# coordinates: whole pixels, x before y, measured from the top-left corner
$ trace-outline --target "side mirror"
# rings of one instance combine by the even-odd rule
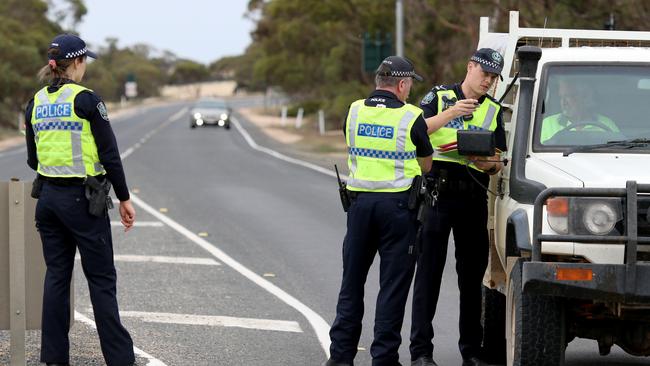
[[[459,155],[488,156],[495,156],[495,137],[493,131],[481,130],[457,130],[457,146]]]

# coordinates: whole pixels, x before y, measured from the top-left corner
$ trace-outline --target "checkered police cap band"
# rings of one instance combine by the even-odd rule
[[[477,56],[472,56],[470,60],[489,67],[493,69],[497,69],[497,70],[501,68],[501,65],[497,63],[486,60]]]
[[[84,47],[83,49],[73,52],[69,52],[63,57],[67,59],[79,57],[87,53],[88,49]]]
[[[403,71],[393,71],[389,70],[387,71],[383,71],[378,73],[378,75],[382,76],[403,77],[415,77],[416,73],[413,71],[407,71],[409,72]]]

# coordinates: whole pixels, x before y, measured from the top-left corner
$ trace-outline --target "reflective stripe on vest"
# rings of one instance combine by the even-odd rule
[[[410,139],[410,131],[413,124],[421,112],[417,107],[409,105],[396,109],[382,108],[378,112],[376,107],[366,107],[363,99],[352,104],[347,121],[346,134],[348,145],[350,176],[347,182],[348,189],[356,191],[373,191],[396,192],[405,190],[409,188],[415,175],[420,173],[414,144]],[[374,130],[378,136],[369,136],[385,142],[376,144],[384,148],[375,148],[374,143],[365,142],[361,147],[358,140],[361,126],[367,129],[380,128],[390,131],[390,135],[380,136],[378,130]],[[359,115],[363,115],[364,109],[368,113],[374,114],[381,113],[381,126],[374,121],[360,120]],[[394,150],[389,150],[385,147],[394,141]],[[366,179],[371,176],[383,178],[378,180]],[[364,167],[365,171],[360,171],[359,164]],[[365,160],[360,162],[360,158]]]
[[[74,109],[74,99],[79,92],[89,89],[73,84],[69,84],[61,87],[60,93],[54,102],[50,101],[46,86],[35,95],[35,102],[32,114],[32,126],[37,147],[38,167],[38,172],[42,175],[53,177],[79,177],[94,176],[106,173],[99,160],[96,146],[90,128],[89,122],[76,116]],[[69,156],[72,165],[47,165],[42,162],[66,160],[63,156]],[[69,134],[71,139],[61,138],[61,133]],[[46,158],[42,156],[50,153],[58,155]],[[83,124],[87,124],[85,132]],[[44,136],[48,137],[44,142]],[[69,145],[63,141],[69,141]],[[87,150],[85,155],[83,150]]]
[[[465,165],[469,163],[464,159],[459,159],[446,155],[440,153],[437,147],[457,141],[457,131],[465,129],[468,130],[484,130],[495,131],[497,126],[497,116],[501,106],[495,102],[486,97],[481,104],[473,114],[473,119],[464,121],[462,116],[454,119],[430,135],[430,140],[434,149],[433,160],[453,162]],[[437,92],[438,102],[438,111],[441,112],[451,106],[445,104],[443,99],[449,99],[458,98],[454,90],[441,90]],[[476,170],[480,170],[472,164],[468,165]]]

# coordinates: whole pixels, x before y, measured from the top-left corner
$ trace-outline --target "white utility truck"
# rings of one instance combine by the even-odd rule
[[[484,345],[496,359],[506,355],[507,365],[562,365],[567,344],[576,337],[596,340],[600,354],[607,355],[615,344],[631,355],[650,356],[650,32],[519,28],[519,12],[510,12],[509,33],[489,33],[487,18],[481,18],[479,45],[500,49],[505,56],[504,81],[495,87],[494,96],[500,98],[510,83],[514,86],[504,101],[504,123],[508,138],[507,165],[491,182],[489,230],[491,238],[490,260],[484,280]]]

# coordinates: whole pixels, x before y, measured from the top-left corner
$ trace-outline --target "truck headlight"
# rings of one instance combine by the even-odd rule
[[[228,115],[226,113],[222,113],[220,116],[220,119],[224,121],[228,119]]]
[[[197,113],[199,112],[195,113],[194,113],[193,117],[197,120],[201,119],[202,116],[201,113]]]
[[[621,235],[624,231],[622,224],[623,214],[622,216],[623,204],[622,200],[618,198],[574,197],[553,197],[548,199],[546,203],[547,215],[547,221],[551,229],[558,234],[587,235]]]
[[[618,216],[616,211],[612,205],[605,202],[597,202],[586,204],[583,213],[582,221],[585,227],[591,234],[598,235],[605,235],[611,232],[618,220]]]

